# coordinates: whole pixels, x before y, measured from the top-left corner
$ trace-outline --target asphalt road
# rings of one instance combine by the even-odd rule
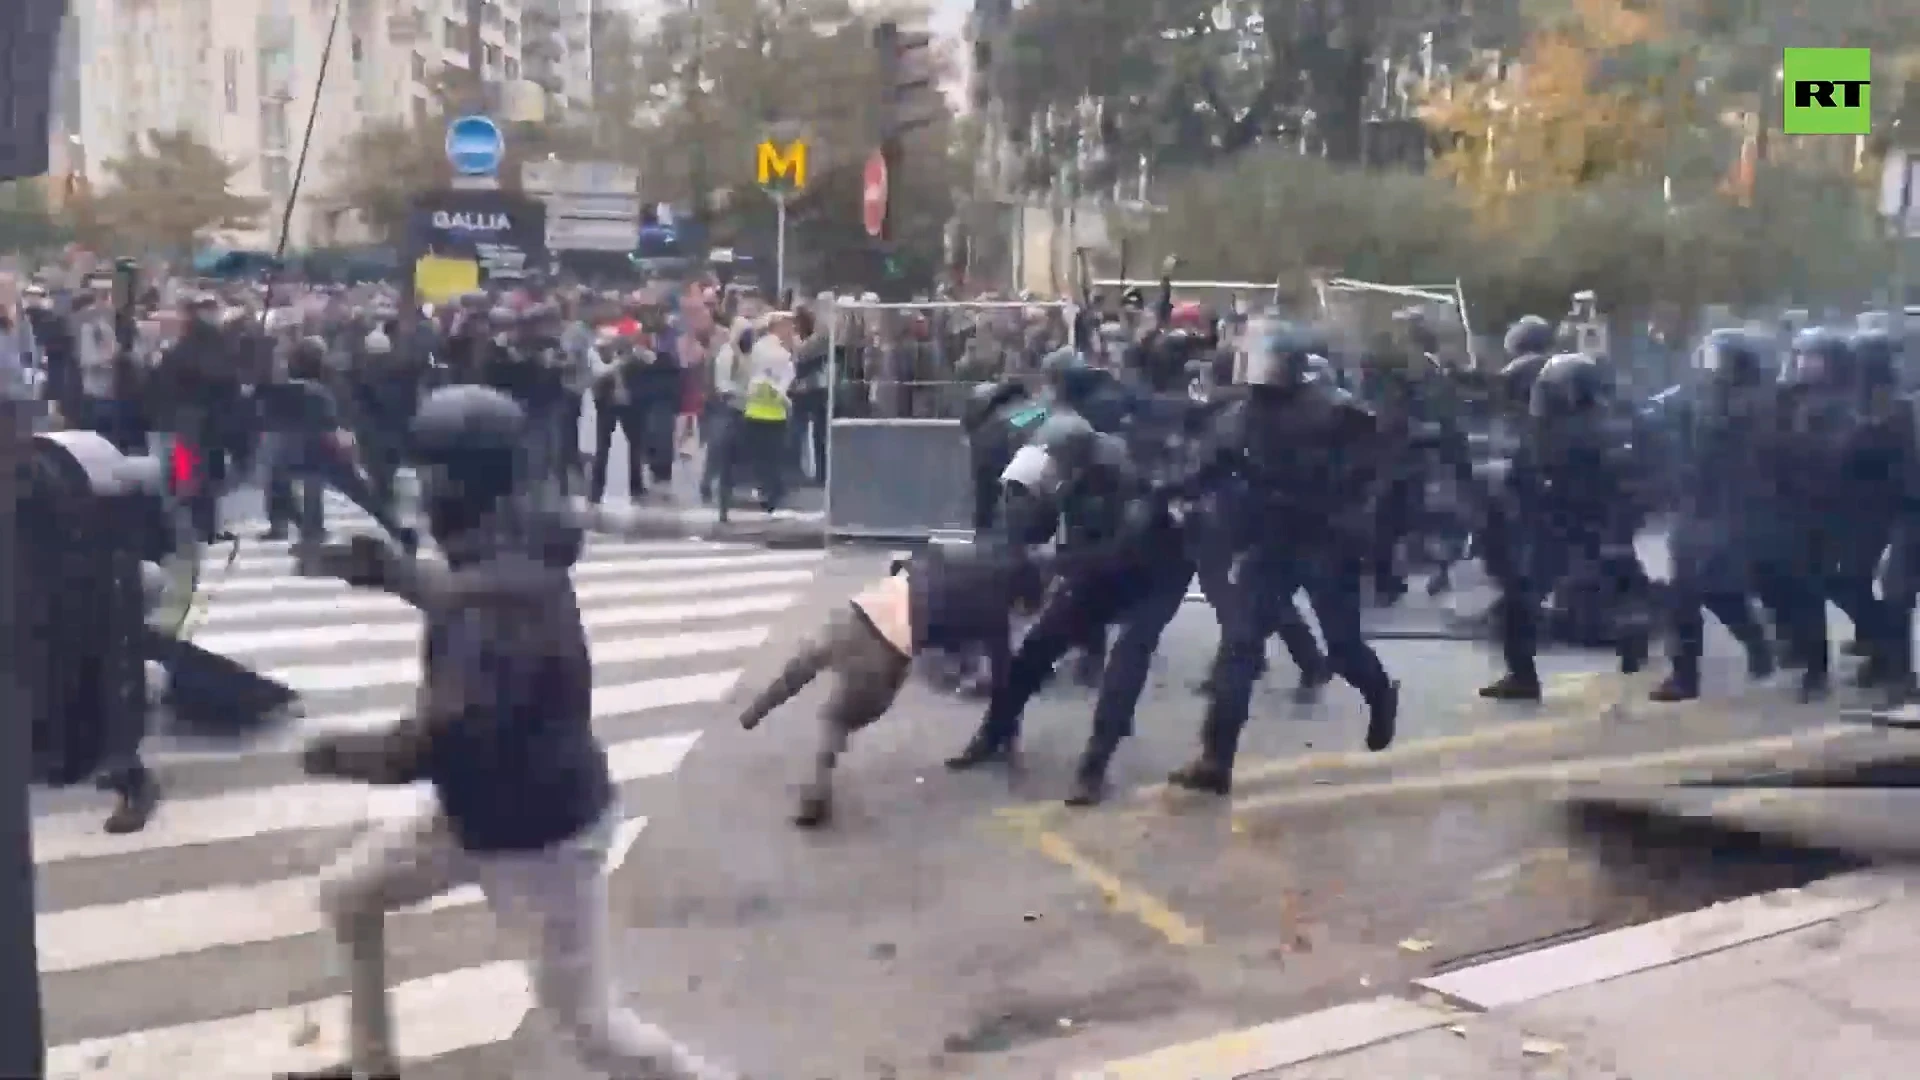
[[[1729,641],[1710,643],[1708,701],[1656,707],[1644,695],[1656,677],[1611,674],[1608,656],[1544,656],[1550,699],[1538,708],[1485,703],[1474,692],[1498,666],[1492,652],[1460,641],[1393,642],[1380,646],[1406,697],[1395,749],[1367,755],[1358,696],[1338,685],[1315,707],[1291,703],[1292,668],[1280,659],[1255,704],[1233,801],[1170,794],[1157,782],[1192,753],[1203,703],[1192,691],[1216,642],[1211,611],[1191,603],[1167,633],[1133,738],[1115,763],[1116,798],[1097,810],[1069,811],[1058,804],[1087,726],[1088,692],[1055,687],[1029,710],[1023,771],[948,775],[939,762],[968,738],[981,708],[914,684],[887,720],[857,737],[841,768],[836,825],[815,835],[786,824],[814,747],[818,686],[749,735],[718,718],[654,814],[617,891],[617,918],[627,927],[620,967],[639,1007],[673,1030],[762,1076],[793,1080],[930,1080],[943,1077],[1052,1078],[1062,1069],[1389,991],[1443,967],[1704,902],[1726,888],[1769,888],[1791,868],[1758,866],[1733,885],[1651,865],[1624,876],[1593,853],[1571,849],[1556,793],[1575,782],[1691,775],[1833,751],[1855,735],[1821,731],[1836,711],[1792,704],[1789,685],[1747,686]],[[834,554],[785,632],[798,633],[885,566],[881,552]],[[776,635],[740,691],[757,689],[795,639]]]

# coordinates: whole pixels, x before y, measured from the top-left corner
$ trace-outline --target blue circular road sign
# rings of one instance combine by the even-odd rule
[[[465,176],[492,176],[498,174],[504,155],[504,138],[498,126],[486,116],[466,116],[453,120],[448,127],[446,141],[447,156],[456,173]]]

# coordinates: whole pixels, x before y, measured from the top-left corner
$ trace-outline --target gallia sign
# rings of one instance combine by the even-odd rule
[[[436,211],[433,216],[433,226],[438,229],[454,231],[511,231],[513,226],[509,217],[504,213],[489,213]]]

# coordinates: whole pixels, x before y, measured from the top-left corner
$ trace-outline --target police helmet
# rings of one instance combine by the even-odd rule
[[[1843,334],[1827,327],[1810,327],[1794,335],[1789,360],[1781,375],[1781,381],[1798,385],[1817,385],[1832,386],[1850,383],[1853,374],[1849,339]]]
[[[1764,344],[1747,331],[1736,329],[1720,329],[1707,334],[1694,354],[1694,367],[1716,382],[1743,385],[1763,380],[1766,350]]]
[[[1562,353],[1549,358],[1540,368],[1529,395],[1529,414],[1536,419],[1549,419],[1581,413],[1596,407],[1606,395],[1608,381],[1600,364],[1590,357],[1577,353]]]
[[[1075,413],[1057,413],[1050,416],[1037,427],[1025,446],[1018,451],[1003,472],[1001,478],[1003,484],[1018,487],[1035,495],[1050,496],[1057,494],[1072,476],[1092,460],[1097,448],[1097,432],[1087,420]]]
[[[1508,356],[1515,358],[1547,353],[1552,349],[1555,335],[1553,326],[1542,317],[1528,314],[1515,321],[1507,330],[1503,340],[1503,346]]]
[[[1866,329],[1852,335],[1849,343],[1854,365],[1863,388],[1878,389],[1898,388],[1900,382],[1901,347],[1894,337],[1884,329]]]
[[[1247,385],[1283,386],[1304,384],[1310,375],[1312,358],[1323,353],[1326,347],[1324,336],[1309,328],[1277,319],[1261,319],[1249,327],[1246,361],[1241,371],[1241,381]]]

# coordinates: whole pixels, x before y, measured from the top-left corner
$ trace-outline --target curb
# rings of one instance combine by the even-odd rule
[[[1345,1054],[1452,1023],[1466,1016],[1516,1006],[1560,993],[1683,962],[1877,908],[1886,901],[1885,889],[1857,887],[1875,880],[1875,871],[1865,870],[1831,877],[1811,886],[1763,893],[1418,980],[1411,985],[1433,1004],[1389,995],[1160,1049],[1135,1057],[1067,1071],[1061,1080],[1252,1080],[1277,1070]]]

